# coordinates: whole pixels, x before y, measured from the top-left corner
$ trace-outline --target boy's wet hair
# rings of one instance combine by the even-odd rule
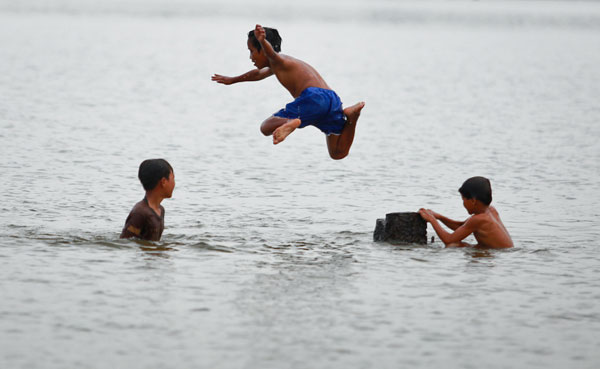
[[[281,44],[282,40],[277,30],[273,28],[263,27],[265,31],[266,35],[266,39],[272,46],[275,52],[281,52]],[[248,34],[248,38],[251,42],[254,47],[259,51],[261,50],[261,46],[254,34],[254,30],[251,30]]]
[[[492,199],[492,194],[491,183],[486,177],[477,176],[467,179],[458,190],[464,198],[469,199],[475,198],[475,199],[480,201],[487,206],[491,203]]]
[[[144,161],[139,165],[138,177],[143,186],[143,188],[147,191],[154,189],[157,185],[159,181],[163,178],[169,179],[170,174],[173,170],[172,166],[164,159],[149,159]]]

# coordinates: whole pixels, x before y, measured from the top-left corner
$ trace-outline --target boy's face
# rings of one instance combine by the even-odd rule
[[[475,204],[476,200],[475,198],[471,199],[468,199],[463,196],[462,195],[463,205],[469,214],[473,214],[475,211]]]
[[[262,47],[260,51],[253,46],[249,38],[247,42],[247,43],[249,51],[250,51],[250,58],[255,66],[259,69],[269,66],[268,60]]]
[[[166,198],[171,198],[175,185],[175,183],[174,174],[172,170],[169,175],[169,179],[163,178],[161,179],[161,183],[163,190],[163,196]]]

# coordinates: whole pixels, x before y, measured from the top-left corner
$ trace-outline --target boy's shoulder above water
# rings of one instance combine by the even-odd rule
[[[468,224],[472,227],[474,236],[478,242],[477,246],[495,248],[502,248],[513,247],[513,243],[512,240],[500,218],[498,211],[493,206],[489,206],[484,212],[472,215],[467,221],[466,224]]]
[[[127,218],[120,237],[123,238],[129,238],[133,237],[148,240],[159,241],[164,229],[164,221],[165,211],[163,206],[159,204],[160,214],[150,207],[146,198],[145,198],[134,205]]]
[[[153,209],[149,205],[146,197],[135,204],[131,211],[132,215],[133,213],[145,216],[146,217],[155,217],[164,218],[165,210],[163,206],[159,204],[160,213],[158,213]]]

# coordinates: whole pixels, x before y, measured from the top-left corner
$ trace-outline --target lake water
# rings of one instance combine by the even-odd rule
[[[0,1],[0,190],[0,368],[597,368],[600,364],[600,102],[600,2],[284,2],[271,3],[167,1],[5,1]],[[366,101],[350,155],[342,161],[329,160],[323,135],[311,127],[294,132],[285,142],[274,147],[259,131],[260,122],[292,99],[273,77],[262,82],[223,86],[210,81],[211,74],[238,75],[251,69],[245,35],[258,22],[280,29],[283,51],[313,64],[347,104]],[[491,178],[495,204],[517,247],[507,250],[445,249],[439,239],[425,246],[400,246],[371,242],[375,221],[387,213],[428,207],[458,220],[468,217],[457,190],[464,180],[477,174]],[[160,243],[118,240],[127,213],[144,196],[136,175],[140,161],[155,157],[164,157],[174,166],[177,184],[173,198],[164,201],[167,224]]]

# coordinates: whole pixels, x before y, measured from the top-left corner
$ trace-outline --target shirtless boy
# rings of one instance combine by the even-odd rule
[[[482,177],[472,177],[465,181],[459,190],[462,196],[463,204],[465,208],[472,216],[465,221],[456,221],[448,218],[429,209],[420,209],[419,213],[423,218],[432,225],[438,236],[447,247],[456,247],[473,246],[461,241],[471,234],[473,234],[478,243],[475,247],[499,248],[508,248],[513,247],[513,242],[507,230],[501,221],[498,213],[494,207],[490,206],[492,199],[492,193],[490,181],[486,178]],[[445,231],[439,223],[438,220],[455,232],[452,233]]]
[[[164,229],[164,222],[165,210],[160,204],[164,198],[171,198],[175,183],[173,170],[170,164],[164,159],[150,159],[142,162],[139,168],[138,177],[146,192],[144,199],[136,204],[128,215],[123,229],[120,238],[139,238],[144,240],[159,241]]]
[[[240,82],[261,80],[274,74],[282,85],[291,93],[295,100],[263,122],[260,129],[265,136],[273,135],[273,143],[277,144],[281,142],[296,129],[311,125],[316,127],[326,134],[327,146],[331,158],[338,160],[347,156],[353,141],[357,121],[365,103],[361,102],[342,110],[342,104],[339,97],[326,83],[316,70],[308,64],[300,60],[287,55],[280,54],[281,40],[277,30],[256,25],[255,29],[248,34],[247,46],[250,51],[250,58],[257,68],[236,77],[229,77],[216,74],[212,76],[212,80],[222,84],[228,85]]]

